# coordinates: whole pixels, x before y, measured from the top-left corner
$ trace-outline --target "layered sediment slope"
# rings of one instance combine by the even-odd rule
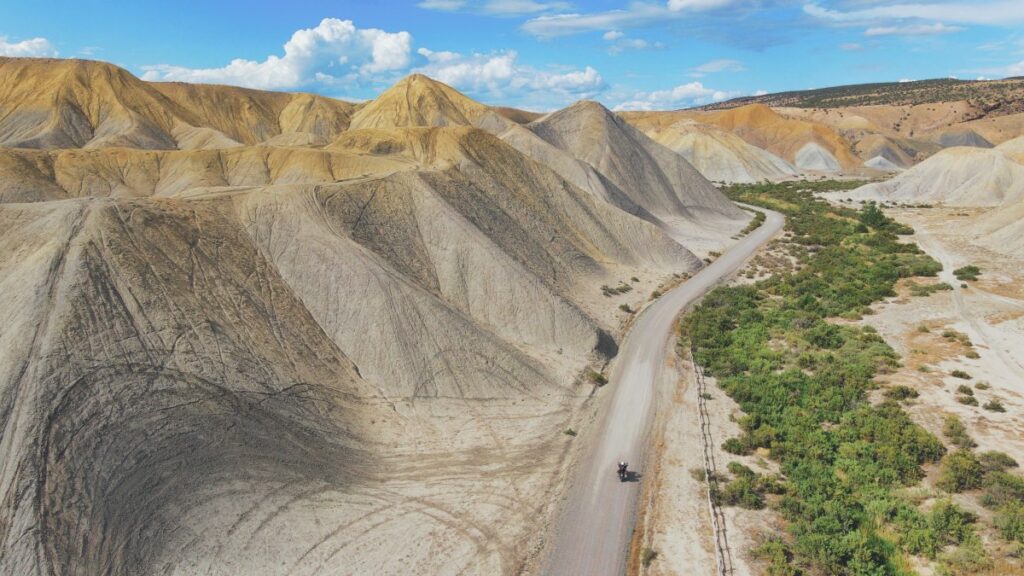
[[[9,58],[0,57],[0,100],[5,106],[0,122],[0,146],[31,148],[98,148],[121,147],[145,149],[186,149],[256,144],[281,134],[304,133],[332,139],[346,127],[355,105],[314,95],[275,93],[222,86],[146,83],[122,69],[106,63],[92,61]]]
[[[550,144],[589,164],[626,194],[631,201],[656,217],[669,220],[682,218],[696,224],[703,215],[735,220],[742,217],[741,212],[682,156],[656,142],[596,102],[582,101],[528,125],[531,131]]]
[[[659,217],[697,225],[704,215],[716,215],[730,226],[704,239],[719,246],[749,219],[676,154],[626,129],[616,136],[609,117],[594,135],[616,139],[604,153],[565,134],[557,146],[443,85],[414,76],[360,109],[324,98],[206,86],[146,83],[115,67],[92,62],[3,59],[0,67],[0,168],[0,307],[9,311],[0,339],[0,574],[128,574],[517,573],[547,518],[571,438],[562,432],[592,388],[578,378],[584,367],[616,354],[615,332],[625,314],[599,288],[636,277],[651,285],[702,265]],[[627,158],[654,175],[629,172]],[[411,543],[398,555],[394,542]]]
[[[929,159],[888,181],[869,185],[856,190],[853,195],[860,198],[900,202],[942,204],[953,206],[989,207],[1010,205],[1024,201],[1024,166],[1014,152],[1012,141],[994,149],[987,149],[972,147],[961,147],[944,150]]]
[[[656,141],[681,154],[708,179],[718,182],[737,183],[748,183],[794,177],[798,172],[794,166],[771,153],[747,143],[738,136],[716,127],[691,120],[682,120],[653,135]]]
[[[682,120],[690,120],[716,127],[739,137],[752,146],[765,150],[802,169],[829,172],[856,169],[863,162],[850,151],[851,145],[841,134],[831,127],[815,121],[785,116],[762,104],[752,104],[731,109],[711,111],[641,112],[624,113],[623,117],[648,134],[656,134]]]

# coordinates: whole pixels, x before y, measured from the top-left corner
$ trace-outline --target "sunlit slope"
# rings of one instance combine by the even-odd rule
[[[38,148],[99,148],[122,147],[146,149],[185,149],[252,145],[282,134],[303,133],[331,139],[347,127],[354,105],[313,95],[265,92],[223,86],[147,83],[118,67],[102,62],[71,60],[0,58],[0,102],[4,102],[4,113],[0,119],[0,146]]]

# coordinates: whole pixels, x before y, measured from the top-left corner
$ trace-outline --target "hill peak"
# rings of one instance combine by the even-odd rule
[[[491,110],[488,107],[471,99],[453,88],[441,82],[421,74],[411,74],[403,79],[371,101],[354,115],[350,126],[354,129],[430,126],[472,125]]]

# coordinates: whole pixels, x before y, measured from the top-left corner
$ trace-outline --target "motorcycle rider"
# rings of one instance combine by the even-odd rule
[[[620,480],[625,478],[627,475],[628,462],[622,461],[618,465],[618,475],[620,478]]]

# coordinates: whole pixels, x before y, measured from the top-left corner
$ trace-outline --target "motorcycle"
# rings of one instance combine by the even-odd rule
[[[617,474],[619,478],[620,482],[626,482],[629,478],[628,463],[624,462],[619,462],[617,469]]]

